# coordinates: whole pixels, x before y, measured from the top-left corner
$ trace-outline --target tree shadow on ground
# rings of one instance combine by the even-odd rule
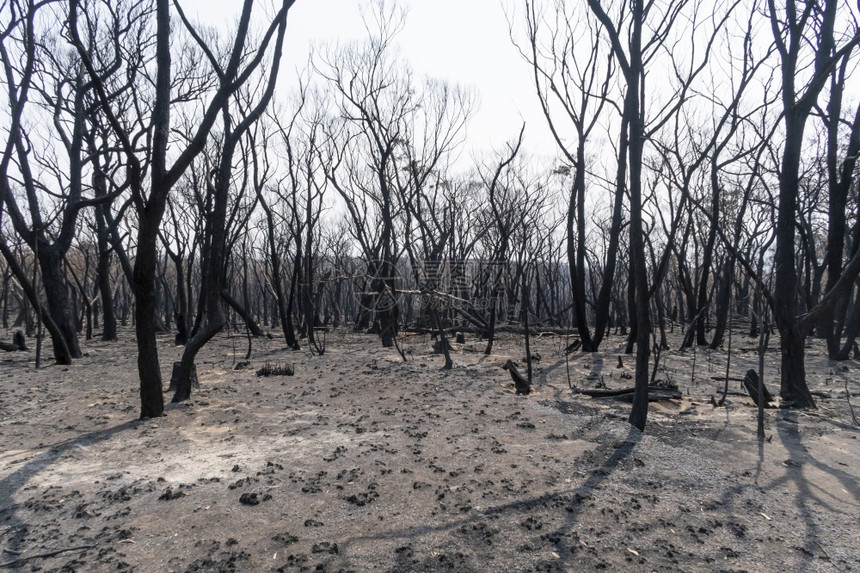
[[[21,555],[21,550],[27,531],[26,524],[16,517],[19,506],[14,499],[15,494],[29,483],[31,479],[50,468],[63,455],[74,448],[84,448],[110,439],[127,430],[135,428],[144,421],[138,420],[130,420],[112,427],[85,433],[54,444],[44,446],[44,450],[25,462],[21,462],[20,466],[8,475],[0,480],[0,520],[7,526],[12,534],[8,539],[6,548],[8,553],[12,555]]]
[[[461,519],[454,519],[443,524],[404,528],[370,536],[357,536],[340,543],[343,554],[348,554],[350,546],[370,542],[397,539],[407,542],[423,537],[430,537],[435,534],[451,532],[469,525],[476,525],[487,517],[517,514],[527,515],[529,511],[549,506],[566,508],[567,516],[562,525],[542,536],[552,544],[557,556],[554,568],[564,570],[575,570],[574,553],[561,543],[576,528],[583,506],[583,501],[590,498],[593,492],[611,477],[616,469],[631,455],[642,437],[642,433],[630,426],[627,438],[614,444],[612,452],[588,477],[581,485],[570,490],[535,496],[500,505],[489,507],[476,515]],[[472,566],[467,557],[459,554],[438,554],[419,561],[415,560],[409,543],[395,551],[393,572],[451,570],[452,565],[457,571],[485,571],[487,566]]]
[[[816,569],[813,557],[817,552],[829,559],[820,537],[820,530],[815,518],[816,506],[820,506],[831,512],[844,514],[847,525],[855,521],[857,516],[839,509],[827,500],[838,495],[834,492],[822,490],[820,486],[809,480],[802,468],[806,463],[820,471],[830,475],[838,481],[846,492],[856,500],[860,499],[860,485],[855,477],[848,473],[825,463],[819,459],[805,445],[799,428],[797,412],[786,411],[777,420],[777,433],[786,450],[802,453],[795,460],[793,456],[784,462],[786,469],[784,475],[765,486],[769,489],[777,488],[791,481],[796,489],[795,504],[802,520],[798,525],[803,527],[805,532],[806,547],[796,549],[811,557],[805,561],[809,570]]]

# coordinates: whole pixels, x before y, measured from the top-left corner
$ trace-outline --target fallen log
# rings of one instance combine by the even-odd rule
[[[28,350],[23,332],[18,330],[13,337],[13,341],[12,344],[0,341],[0,350],[8,352],[20,351],[24,351]]]
[[[635,391],[634,387],[622,389],[580,389],[579,393],[596,398],[615,397],[627,401],[632,401]],[[680,391],[673,389],[654,386],[649,386],[648,393],[648,401],[650,402],[671,399],[681,399],[682,395]]]
[[[731,376],[727,377],[723,376],[712,376],[711,379],[716,381],[721,382],[727,379],[730,381],[740,382],[744,382],[744,378]],[[722,390],[718,391],[722,392]]]
[[[7,343],[0,341],[0,350],[8,352],[13,352],[21,350],[18,346],[18,345]]]
[[[743,392],[735,390],[729,390],[724,393],[728,396],[739,396],[744,397],[748,396],[748,392],[745,391]],[[723,388],[718,387],[713,391],[717,394],[723,394],[724,392]]]
[[[578,350],[582,345],[581,340],[579,339],[575,339],[574,341],[565,348],[565,354],[569,354],[574,352]]]

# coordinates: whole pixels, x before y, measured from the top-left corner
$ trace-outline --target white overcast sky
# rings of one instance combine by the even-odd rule
[[[555,150],[536,100],[529,70],[510,41],[507,22],[501,0],[397,0],[408,8],[406,25],[399,38],[402,54],[416,73],[469,87],[478,95],[479,106],[469,124],[466,154],[481,153],[503,148],[506,142],[515,138],[523,121],[527,123],[526,134],[528,148],[534,156],[555,156]],[[363,38],[365,34],[358,6],[371,0],[297,0],[289,15],[287,58],[282,70],[284,81],[294,77],[295,67],[305,67],[310,46],[314,43]],[[196,14],[209,25],[228,24],[234,20],[241,5],[238,0],[180,0],[189,14]]]

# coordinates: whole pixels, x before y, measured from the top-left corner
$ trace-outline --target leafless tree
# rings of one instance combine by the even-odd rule
[[[556,1],[550,7],[551,16],[547,17],[540,9],[541,2],[526,0],[524,13],[527,39],[520,48],[521,55],[530,65],[542,110],[560,152],[568,165],[559,168],[559,173],[572,174],[567,216],[567,235],[566,242],[575,320],[584,351],[596,351],[604,337],[609,316],[610,295],[614,282],[619,238],[623,223],[624,185],[616,185],[605,263],[602,267],[601,287],[594,304],[595,324],[593,335],[588,325],[586,290],[586,244],[588,239],[586,228],[587,153],[591,144],[590,139],[609,100],[610,85],[617,71],[617,65],[600,23],[582,6]],[[575,137],[568,136],[568,122]]]
[[[330,123],[328,152],[323,161],[327,177],[344,202],[352,224],[352,231],[365,259],[370,291],[364,298],[364,308],[372,309],[383,346],[394,346],[399,320],[397,262],[405,245],[403,236],[398,236],[399,221],[405,218],[425,231],[430,230],[430,214],[423,196],[450,154],[462,140],[462,130],[472,105],[469,94],[440,82],[416,82],[410,69],[395,56],[395,40],[403,26],[405,14],[396,7],[390,8],[383,2],[377,2],[365,18],[369,39],[363,43],[344,46],[324,56],[316,68],[337,94],[338,119]],[[363,313],[356,324],[364,327],[370,313]]]
[[[66,364],[81,355],[64,269],[64,258],[73,244],[80,210],[93,203],[86,196],[84,186],[86,123],[92,112],[92,85],[75,60],[56,53],[45,44],[59,39],[52,32],[37,26],[36,22],[51,22],[54,8],[43,3],[13,2],[9,4],[9,23],[3,34],[0,51],[11,118],[9,136],[2,160],[2,199],[14,229],[30,247],[40,267],[42,285],[45,290],[48,310],[57,330],[50,327],[56,361]],[[111,41],[90,28],[83,49],[92,54]],[[57,139],[39,133],[38,123],[51,117]],[[98,75],[109,78],[117,69],[99,62]],[[25,202],[26,212],[21,207],[19,201]],[[35,124],[30,128],[28,118]]]
[[[180,11],[180,19],[183,26],[207,56],[201,61],[215,71],[217,82],[210,99],[203,107],[197,128],[169,166],[168,145],[171,136],[170,124],[171,109],[183,102],[176,102],[171,47],[171,10],[169,0],[155,0],[154,61],[155,75],[147,133],[151,134],[142,153],[138,150],[137,137],[121,123],[78,32],[81,0],[70,0],[68,28],[80,58],[94,85],[100,105],[125,156],[127,179],[139,223],[137,231],[137,248],[134,266],[134,283],[141,407],[141,417],[161,416],[163,409],[163,396],[156,338],[156,273],[158,234],[170,191],[203,148],[214,124],[222,114],[231,95],[249,80],[260,66],[269,50],[281,51],[287,15],[295,0],[284,0],[256,47],[248,46],[253,0],[244,0],[231,46],[223,57],[216,56]],[[148,172],[143,171],[141,155],[149,157],[151,162]],[[118,51],[119,58],[128,58],[127,54]]]
[[[774,308],[781,343],[781,397],[799,407],[814,407],[815,403],[808,389],[805,374],[804,339],[808,325],[798,319],[798,304],[796,293],[798,282],[795,254],[795,244],[801,158],[808,119],[833,72],[844,58],[848,57],[860,41],[860,30],[849,14],[850,9],[837,0],[805,3],[799,6],[794,0],[788,0],[778,5],[776,0],[768,0],[768,15],[782,71],[781,90],[785,136],[779,171],[779,200],[777,205]],[[850,265],[844,271],[857,272]],[[854,282],[849,273],[845,282]],[[844,23],[845,28],[837,29],[839,23]]]
[[[622,112],[622,145],[627,141],[627,177],[623,177],[624,158],[619,154],[618,186],[627,183],[629,196],[631,264],[628,294],[634,326],[636,349],[635,393],[630,418],[631,425],[643,430],[647,419],[651,319],[649,299],[649,275],[643,235],[643,156],[646,143],[689,102],[694,81],[706,67],[715,37],[737,4],[731,3],[714,10],[712,18],[705,18],[709,26],[703,26],[697,3],[690,0],[673,1],[662,4],[633,0],[629,9],[613,6],[614,19],[606,9],[607,3],[596,0],[588,0],[589,8],[603,28],[624,81]],[[646,70],[667,53],[670,57],[669,74],[672,88],[662,97],[650,102],[646,99]],[[686,34],[689,43],[704,42],[704,46],[697,51],[691,49],[689,57],[680,58],[680,34]],[[688,22],[683,30],[680,21]]]
[[[185,347],[179,366],[173,373],[170,384],[176,388],[172,402],[184,401],[190,397],[194,359],[201,348],[225,326],[222,302],[226,296],[225,272],[228,254],[229,205],[230,189],[233,183],[234,159],[236,151],[249,130],[260,118],[272,99],[279,71],[286,26],[286,14],[290,4],[285,1],[282,11],[282,18],[276,19],[263,42],[267,43],[276,26],[277,30],[269,69],[258,77],[249,73],[245,83],[234,90],[221,109],[222,126],[223,134],[217,162],[214,167],[214,177],[206,183],[212,185],[212,208],[206,220],[207,251],[204,262],[201,298],[204,319],[198,331],[192,335]],[[210,63],[220,77],[227,77],[227,70],[209,50],[198,35],[196,39],[210,58]],[[244,94],[245,88],[253,91]]]

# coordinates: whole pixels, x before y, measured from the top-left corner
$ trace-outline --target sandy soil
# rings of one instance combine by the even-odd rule
[[[755,408],[747,397],[732,394],[724,408],[711,405],[726,369],[726,351],[666,352],[658,378],[678,384],[684,399],[652,404],[646,434],[631,429],[626,420],[630,405],[615,399],[592,399],[570,391],[562,336],[537,338],[536,392],[517,397],[507,372],[499,368],[508,357],[523,363],[522,340],[506,334],[492,357],[482,355],[483,343],[469,338],[454,351],[455,369],[445,372],[428,336],[404,336],[405,363],[370,336],[337,330],[328,335],[325,355],[285,351],[279,340],[254,340],[252,364],[237,371],[246,343],[243,337],[222,335],[202,352],[198,365],[201,383],[189,403],[169,406],[166,417],[139,422],[134,343],[130,331],[117,343],[87,342],[85,358],[68,367],[33,368],[33,353],[0,353],[0,568],[23,571],[582,571],[598,569],[644,571],[860,571],[860,429],[853,427],[844,388],[846,378],[860,408],[858,362],[828,363],[817,341],[809,351],[809,379],[819,398],[817,411],[767,410],[764,447],[755,438]],[[602,353],[570,355],[570,382],[580,387],[631,385],[632,357],[617,368],[623,340],[612,338]],[[731,358],[732,377],[757,363],[752,341],[736,336]],[[258,367],[294,362],[295,376],[256,377]],[[162,364],[165,372],[181,351],[163,337]],[[769,385],[775,392],[776,350],[767,354]]]

